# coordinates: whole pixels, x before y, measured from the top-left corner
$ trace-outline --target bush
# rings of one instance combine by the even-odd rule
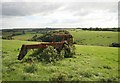
[[[42,53],[40,55],[40,59],[41,57],[42,61],[49,62],[55,62],[57,59],[57,52],[56,48],[55,50],[53,46],[49,46],[48,48],[44,49]]]
[[[62,41],[62,37],[61,36],[57,37],[55,34],[59,33],[60,34],[70,34],[68,31],[64,30],[60,30],[58,31],[49,31],[46,33],[45,33],[41,36],[35,36],[37,35],[34,36],[30,39],[28,40],[33,41],[37,41],[48,42],[52,42],[54,37],[55,40],[53,41],[58,42]]]
[[[48,46],[47,48],[43,49],[42,48],[37,50],[31,55],[30,56],[28,59],[31,59],[33,61],[34,60],[46,62],[55,62],[64,58],[69,58],[73,57],[73,56],[75,53],[75,46],[69,46],[65,44],[62,50],[59,52],[52,46]]]
[[[59,55],[59,59],[63,59],[65,55],[65,51],[62,49]]]
[[[64,45],[63,51],[64,49],[65,53],[64,56],[65,58],[69,58],[73,57],[74,54],[75,56],[75,46],[70,46]]]
[[[120,43],[117,43],[115,42],[110,45],[108,46],[113,47],[120,47]]]

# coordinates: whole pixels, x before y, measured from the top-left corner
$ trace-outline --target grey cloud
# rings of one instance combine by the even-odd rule
[[[111,13],[112,11],[112,13],[116,13],[117,11],[117,3],[111,2],[103,2],[105,3],[101,2],[75,2],[71,3],[68,3],[65,9],[71,11],[69,12],[73,12],[76,11],[75,15],[79,15],[84,16],[89,14],[95,10],[100,10],[107,11]]]
[[[46,3],[40,2],[36,3],[38,2],[31,3],[33,2],[25,2],[27,3],[23,2],[9,2],[7,3],[2,3],[2,15],[9,16],[23,16],[39,13],[44,15],[50,13],[51,13],[60,7],[61,7],[61,3],[55,3],[51,2],[47,3],[46,1]]]
[[[0,2],[0,18],[2,14],[1,10],[2,12],[2,4]]]
[[[109,17],[116,17],[117,11],[117,3],[111,2],[93,2],[66,2],[62,3],[50,2],[37,2],[39,3],[33,2],[5,2],[7,3],[2,3],[2,13],[3,23],[4,27],[20,26],[22,27],[25,26],[33,26],[33,21],[36,26],[38,26],[40,21],[42,21],[44,20],[39,20],[40,18],[37,20],[35,21],[37,21],[35,24],[34,20],[29,20],[27,19],[27,21],[23,18],[27,18],[27,17],[27,16],[35,14],[40,14],[39,17],[43,17],[43,16],[47,18],[47,20],[43,18],[46,23],[46,26],[48,23],[51,24],[57,24],[62,23],[60,24],[69,23],[67,24],[80,23],[87,24],[92,18],[86,18],[86,15],[93,13],[92,14],[96,14],[98,13],[93,11],[98,10],[107,11],[107,13],[111,15],[112,12],[112,16]],[[59,13],[63,13],[61,14],[64,15],[67,17],[67,15],[68,13],[71,16],[68,15],[68,19],[61,16],[61,19],[57,14]],[[98,20],[97,16],[92,19],[96,19],[95,24],[96,26],[97,24],[96,21],[98,22],[99,24],[99,18]],[[66,10],[68,12],[65,14],[63,14]],[[103,17],[103,20],[108,19]],[[102,13],[106,16],[106,15],[103,11]],[[52,15],[50,15],[48,14],[53,14],[51,13],[55,13]],[[119,14],[119,19],[120,17],[120,12]],[[56,15],[55,18],[54,17],[53,15],[54,15]],[[49,16],[53,16],[51,17],[49,19]],[[48,20],[51,22],[48,22],[46,21]],[[72,16],[72,17],[73,18],[69,17]],[[48,16],[48,18],[46,17]],[[106,20],[105,22],[107,22]],[[42,26],[42,22],[41,23]],[[98,27],[99,25],[98,23]],[[119,9],[120,11],[120,8]],[[34,16],[33,17],[34,19]],[[82,17],[79,17],[80,16]]]
[[[108,3],[103,2],[105,3],[100,2],[102,3],[98,2],[100,3],[96,2],[72,2],[64,3],[48,2],[49,3],[45,2],[37,2],[39,3],[35,2],[5,2],[7,3],[2,3],[2,15],[5,16],[24,16],[29,15],[36,14],[38,13],[43,15],[47,15],[51,13],[55,12],[60,8],[62,8],[63,11],[75,12],[73,13],[76,15],[84,16],[89,14],[94,10],[109,10],[109,12],[116,12],[117,10],[117,8],[116,3],[106,2]]]
[[[118,27],[120,27],[120,1],[118,4]]]

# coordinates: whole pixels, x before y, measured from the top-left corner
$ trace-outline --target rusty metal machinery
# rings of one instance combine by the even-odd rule
[[[20,52],[18,56],[18,60],[22,60],[27,53],[27,52],[29,49],[33,49],[46,48],[49,46],[53,46],[55,48],[60,50],[58,51],[62,50],[63,46],[63,45],[67,43],[69,45],[67,46],[73,45],[73,39],[72,35],[68,34],[55,34],[55,36],[60,37],[62,37],[62,40],[59,42],[54,42],[55,38],[53,36],[52,39],[54,41],[45,43],[38,44],[24,45],[22,45]]]

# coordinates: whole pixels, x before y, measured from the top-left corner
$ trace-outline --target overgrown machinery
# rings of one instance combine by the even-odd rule
[[[18,60],[22,60],[27,53],[27,52],[29,49],[33,49],[46,48],[49,46],[54,46],[52,47],[56,48],[56,49],[59,53],[63,48],[66,43],[68,46],[72,46],[73,44],[73,38],[71,34],[64,34],[56,33],[55,35],[56,37],[60,37],[63,39],[61,41],[57,42],[56,42],[54,37],[52,37],[52,42],[49,42],[37,44],[26,45],[22,45],[20,52],[18,56]]]

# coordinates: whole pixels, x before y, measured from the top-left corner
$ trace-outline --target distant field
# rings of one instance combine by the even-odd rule
[[[3,67],[2,80],[4,81],[8,81],[13,80],[15,81],[24,80],[35,81],[33,80],[40,81],[44,81],[56,79],[61,77],[63,80],[67,80],[69,81],[73,80],[80,81],[107,81],[118,80],[118,48],[97,46],[96,46],[76,45],[76,53],[75,58],[66,58],[60,61],[58,61],[55,63],[43,64],[45,63],[39,62],[35,62],[32,64],[28,63],[30,62],[19,61],[17,60],[17,56],[19,53],[19,49],[17,48],[20,48],[22,44],[31,44],[40,43],[38,42],[23,41],[17,40],[2,40],[2,60],[3,58],[2,65],[3,63],[2,69]],[[99,38],[104,39],[108,42],[106,36],[107,38],[109,34],[111,38],[112,37],[116,37],[116,33],[110,32],[99,32],[101,33],[95,32],[93,35],[92,32],[90,32],[85,36],[84,36],[86,32],[77,32],[71,31],[72,35],[73,33],[75,38],[76,36],[76,40],[78,40],[85,37],[86,38],[86,42],[87,44],[88,42],[87,38],[94,42],[93,39],[96,41],[98,40],[96,36],[100,36]],[[25,58],[29,57],[29,53],[30,54],[34,51],[32,50],[31,49]],[[118,41],[115,39],[111,39],[111,41]],[[87,35],[91,35],[92,37],[89,36],[89,39]],[[106,38],[103,38],[100,35],[104,36]],[[102,41],[100,40],[98,43],[99,43]],[[104,42],[105,44],[105,40],[101,42]],[[77,35],[78,34],[80,35]],[[94,35],[95,34],[97,35]],[[111,34],[113,35],[110,35]]]
[[[27,34],[14,36],[12,37],[16,40],[27,40],[32,38],[33,36],[38,35],[36,36],[41,36],[43,34],[38,34],[32,33],[34,34],[29,33],[25,33]]]
[[[107,46],[114,42],[118,42],[118,32],[104,31],[89,31],[75,30],[71,30],[73,31],[69,31],[73,36],[74,37],[74,41],[78,44],[83,45],[94,45]]]
[[[112,43],[114,42],[118,42],[118,32],[106,31],[85,31],[78,29],[70,29],[72,30],[67,30],[73,35],[75,43],[79,44],[80,45],[91,45],[104,46],[108,46]],[[37,37],[41,36],[42,34],[41,33],[31,32],[27,32],[24,34],[18,35],[11,37],[15,40],[28,40],[32,38],[33,36],[37,35]],[[2,34],[4,35],[2,36],[6,36],[11,34],[13,33],[7,32]],[[16,33],[17,35],[17,32]]]

